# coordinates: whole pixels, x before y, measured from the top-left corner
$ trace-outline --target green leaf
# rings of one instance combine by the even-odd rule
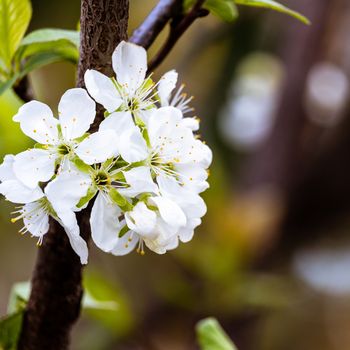
[[[16,350],[22,323],[23,315],[23,310],[0,319],[0,349],[7,350]]]
[[[18,78],[19,75],[17,74],[11,78],[7,80],[4,82],[0,82],[0,96],[7,90],[13,86]]]
[[[273,10],[287,14],[299,20],[305,24],[310,24],[310,22],[306,17],[299,13],[275,1],[271,0],[235,0],[235,4],[256,7],[268,8]]]
[[[210,12],[226,22],[233,22],[238,16],[238,11],[236,6],[233,0],[208,0],[205,2],[203,7],[210,11]]]
[[[85,206],[95,195],[97,192],[97,188],[93,186],[90,186],[88,190],[86,195],[80,199],[80,200],[76,206],[78,207],[76,208],[81,208]]]
[[[202,320],[197,324],[196,329],[198,341],[202,350],[237,350],[236,346],[233,343],[222,328],[219,323],[215,318],[207,318]]]
[[[72,46],[70,47],[67,46],[63,47],[58,47],[53,50],[48,52],[38,53],[30,57],[25,63],[22,70],[21,69],[20,73],[21,78],[33,70],[52,63],[63,61],[68,61],[75,64],[78,62],[78,53],[76,49]]]
[[[102,274],[97,272],[89,270],[84,273],[84,279],[83,283],[84,287],[84,298],[83,296],[84,313],[102,324],[106,328],[110,329],[115,334],[122,335],[129,331],[134,322],[127,293],[123,293],[123,290],[117,285],[115,281],[113,283]]]
[[[70,42],[78,48],[79,46],[79,32],[74,30],[52,29],[48,28],[46,29],[42,29],[36,30],[25,36],[20,44],[20,47],[27,46],[31,44],[43,43],[48,42],[53,42],[61,40],[66,40]]]
[[[35,54],[42,53],[46,52],[46,53],[59,50],[72,50],[75,52],[74,56],[78,57],[79,43],[79,32],[70,30],[54,29],[42,29],[33,32],[26,36],[22,41],[18,50],[16,54],[16,61],[19,62],[28,57]]]
[[[7,68],[10,68],[12,58],[21,41],[30,21],[32,12],[31,5],[29,0],[0,0],[0,55]]]

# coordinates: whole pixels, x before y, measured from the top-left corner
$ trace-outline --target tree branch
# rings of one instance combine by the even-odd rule
[[[147,17],[141,25],[133,33],[129,41],[142,46],[146,49],[150,47],[155,40],[159,34],[164,28],[169,21],[177,15],[175,14],[181,13],[182,4],[182,0],[160,0]]]
[[[203,17],[209,14],[208,10],[201,8],[205,0],[198,0],[188,14],[182,16],[181,20],[172,21],[171,24],[169,36],[163,46],[149,64],[149,70],[152,71],[161,64],[166,57],[175,45],[179,39],[184,33],[194,22],[198,18]]]
[[[68,349],[71,328],[78,319],[80,312],[80,305],[83,293],[82,284],[82,267],[78,257],[72,249],[67,236],[62,227],[55,221],[51,219],[49,232],[45,235],[43,244],[39,250],[35,269],[33,274],[31,295],[25,313],[19,342],[17,350],[63,350]],[[78,77],[77,86],[84,87],[84,74],[87,68],[96,69],[105,74],[110,75],[112,71],[111,64],[111,55],[119,42],[127,38],[128,7],[128,0],[82,0],[81,9],[81,35],[80,58],[78,69]],[[90,236],[89,217],[89,207],[79,215],[78,220],[83,238],[87,240]],[[103,119],[102,109],[100,107],[97,122]]]

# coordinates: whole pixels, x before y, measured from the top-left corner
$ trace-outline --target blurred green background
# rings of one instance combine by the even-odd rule
[[[192,104],[201,120],[201,133],[214,152],[210,181],[211,187],[204,195],[208,208],[208,213],[192,241],[163,256],[148,252],[144,257],[135,253],[125,257],[108,256],[92,246],[89,265],[85,269],[86,283],[92,296],[115,302],[105,305],[106,310],[86,309],[74,331],[72,349],[83,350],[123,349],[170,350],[197,349],[193,327],[199,319],[208,316],[216,316],[241,350],[342,350],[350,348],[350,215],[350,109],[349,88],[350,66],[350,3],[346,0],[289,0],[288,5],[306,15],[314,23],[308,27],[282,14],[240,7],[240,18],[233,24],[224,24],[213,16],[197,21],[179,42],[172,53],[155,73],[157,78],[172,67],[178,70],[188,93],[196,96]],[[14,206],[0,199],[0,315],[5,314],[11,287],[15,282],[30,280],[37,250],[34,239],[18,234],[19,226],[10,223],[10,213]],[[55,110],[61,94],[75,85],[75,66],[61,62],[36,71],[30,75],[36,98],[47,103]],[[76,29],[81,5],[78,0],[45,1],[33,0],[33,17],[29,30],[48,27]],[[0,154],[16,153],[32,145],[11,119],[22,102],[12,93],[8,92],[0,98]],[[130,34],[154,5],[156,1],[130,0]],[[165,37],[164,32],[149,51],[150,57],[157,51]]]

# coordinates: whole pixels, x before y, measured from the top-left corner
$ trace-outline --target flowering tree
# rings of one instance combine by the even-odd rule
[[[151,71],[161,63],[178,40],[196,19],[212,13],[227,21],[233,21],[237,16],[236,4],[270,8],[290,14],[306,22],[303,16],[271,0],[165,0],[160,2],[127,42],[128,0],[82,0],[81,9],[80,48],[77,52],[79,33],[60,30],[40,30],[23,37],[30,18],[30,4],[24,0],[0,0],[0,14],[9,14],[10,20],[0,30],[4,44],[0,51],[1,93],[12,86],[25,103],[12,120],[19,123],[22,131],[36,142],[35,147],[15,155],[7,155],[0,167],[0,193],[13,203],[19,204],[12,221],[23,220],[22,234],[28,232],[37,239],[40,248],[31,284],[31,292],[27,305],[19,311],[20,327],[17,349],[64,349],[68,347],[71,327],[78,318],[83,291],[81,283],[83,265],[88,262],[88,244],[90,239],[103,251],[120,257],[135,250],[143,256],[146,247],[159,255],[176,248],[180,242],[189,242],[206,211],[206,206],[200,194],[208,188],[207,171],[212,159],[212,151],[198,136],[199,122],[191,113],[190,99],[183,94],[183,85],[176,89],[178,76],[174,69],[163,75],[158,82],[153,81]],[[78,61],[77,87],[66,91],[59,102],[57,119],[48,106],[30,98],[31,92],[26,76],[32,69],[59,60]],[[147,66],[147,50],[168,22],[171,30],[163,46]],[[17,343],[17,336],[13,336],[13,343]],[[225,337],[221,342],[230,343]]]

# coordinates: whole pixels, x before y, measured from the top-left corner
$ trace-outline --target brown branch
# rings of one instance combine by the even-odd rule
[[[172,21],[169,35],[166,41],[163,46],[149,64],[149,70],[152,71],[161,64],[166,57],[175,45],[179,39],[184,33],[193,23],[197,18],[203,17],[209,14],[208,10],[201,8],[205,0],[198,0],[190,11],[190,12],[185,15],[183,15],[181,20]]]
[[[147,17],[144,21],[133,33],[129,40],[129,41],[148,49],[152,44],[155,40],[159,34],[164,28],[169,21],[174,18],[177,14],[181,13],[182,7],[182,0],[160,0]]]
[[[17,350],[63,350],[68,349],[71,328],[79,317],[81,300],[83,292],[82,287],[82,267],[78,257],[72,249],[63,228],[55,221],[51,219],[49,232],[45,235],[43,245],[40,247],[32,280],[32,288],[30,298],[25,313],[19,342]],[[107,74],[111,74],[111,54],[120,41],[126,39],[128,15],[128,0],[82,0],[81,9],[81,36],[80,59],[78,70],[78,86],[84,86],[83,76],[86,69],[93,68]],[[89,207],[80,214],[78,219],[83,237],[87,240],[90,236],[89,217]],[[102,116],[101,109],[97,119],[101,120]]]

